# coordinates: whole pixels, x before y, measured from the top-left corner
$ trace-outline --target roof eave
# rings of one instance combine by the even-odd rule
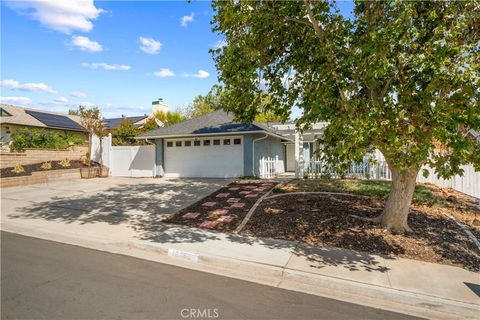
[[[284,140],[292,141],[290,138],[286,137],[270,132],[266,130],[252,130],[248,131],[228,132],[207,133],[203,133],[189,134],[162,135],[150,136],[138,136],[134,138],[137,139],[153,139],[176,138],[195,137],[200,136],[208,136],[231,135],[240,135],[256,133],[265,133],[271,136],[277,137],[278,138]]]

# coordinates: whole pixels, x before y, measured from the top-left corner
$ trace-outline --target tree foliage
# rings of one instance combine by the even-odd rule
[[[136,127],[132,121],[124,120],[120,122],[119,126],[113,129],[111,133],[112,133],[112,145],[135,145],[139,142],[134,138],[141,133],[141,130]]]
[[[166,112],[158,112],[154,114],[154,117],[159,120],[166,126],[176,124],[183,121],[187,119],[187,116],[183,114],[179,111],[170,111]]]
[[[211,89],[208,94],[204,95],[199,95],[195,97],[192,103],[188,106],[187,111],[187,116],[190,118],[195,118],[209,113],[222,108],[222,101],[224,94],[224,88],[218,85],[214,85]]]
[[[333,1],[266,1],[256,2],[214,1],[214,29],[225,37],[227,46],[213,51],[220,79],[229,95],[223,108],[234,112],[241,120],[252,121],[259,112],[259,100],[262,93],[268,94],[272,100],[268,110],[283,118],[288,117],[293,106],[299,107],[303,113],[297,120],[297,128],[304,129],[319,121],[328,122],[323,139],[325,160],[340,170],[347,168],[352,161],[361,160],[366,153],[380,149],[395,176],[390,201],[399,200],[400,193],[412,188],[401,188],[412,183],[420,167],[425,164],[432,166],[438,175],[445,178],[462,172],[461,165],[471,162],[480,171],[480,144],[469,136],[469,130],[480,130],[479,84],[480,16],[480,1],[357,1],[352,19],[344,18],[336,8]],[[404,204],[410,205],[411,195],[406,195]]]

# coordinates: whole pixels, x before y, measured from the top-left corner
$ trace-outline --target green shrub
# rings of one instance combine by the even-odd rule
[[[18,173],[22,173],[25,172],[24,167],[20,164],[15,164],[15,165],[11,171],[18,174]]]
[[[72,144],[83,144],[83,140],[70,134],[65,134],[63,135],[51,130],[43,129],[21,129],[12,134],[12,142],[10,146],[10,150],[19,152],[23,151],[27,148],[58,149],[65,149]]]

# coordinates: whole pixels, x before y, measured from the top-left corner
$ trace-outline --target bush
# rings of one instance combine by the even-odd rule
[[[16,164],[11,171],[18,174],[18,173],[22,173],[25,172],[24,167],[20,164]]]
[[[21,129],[12,134],[12,141],[10,147],[11,151],[23,151],[27,148],[59,149],[66,149],[72,144],[83,144],[83,140],[75,136],[68,134],[62,135],[53,131],[45,129]]]
[[[41,169],[45,170],[49,170],[52,169],[52,165],[51,162],[45,162],[41,165]]]
[[[71,165],[70,161],[67,157],[66,159],[62,160],[59,162],[60,166],[62,166],[64,168],[70,167]]]

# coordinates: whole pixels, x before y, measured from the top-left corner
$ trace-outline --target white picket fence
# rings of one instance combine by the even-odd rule
[[[283,162],[279,160],[278,156],[274,157],[276,158],[268,157],[262,157],[260,160],[260,178],[273,178],[284,172],[283,163]]]
[[[380,159],[373,163],[367,161],[359,163],[354,163],[342,176],[333,170],[320,161],[313,159],[304,163],[305,172],[305,177],[314,178],[318,178],[327,175],[333,178],[351,178],[360,179],[383,180],[391,180],[391,172],[386,161]],[[438,178],[433,169],[425,166],[421,169],[417,178],[417,182],[430,183],[443,187],[451,188],[461,192],[475,197],[480,198],[480,172],[475,170],[471,164],[467,166],[461,166],[465,173],[461,176],[457,175],[449,179],[444,179]],[[423,175],[423,169],[429,170],[429,174],[426,179]]]

